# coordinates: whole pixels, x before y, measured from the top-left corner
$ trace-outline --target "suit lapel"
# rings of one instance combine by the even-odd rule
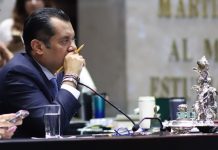
[[[26,54],[27,55],[25,55],[27,59],[31,62],[31,65],[32,63],[34,67],[36,72],[35,75],[36,73],[36,80],[38,80],[37,82],[39,85],[39,87],[44,94],[51,103],[55,98],[51,89],[52,89],[52,85],[51,83],[46,76],[39,65],[38,64],[34,59]]]

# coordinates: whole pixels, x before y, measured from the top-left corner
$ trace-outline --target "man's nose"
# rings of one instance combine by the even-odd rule
[[[75,44],[73,41],[68,49],[68,52],[71,52],[76,50],[77,48],[76,44]]]

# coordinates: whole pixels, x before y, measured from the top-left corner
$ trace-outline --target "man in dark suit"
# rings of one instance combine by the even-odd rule
[[[80,55],[76,53],[76,47],[74,38],[75,34],[69,18],[62,10],[54,8],[42,8],[32,13],[27,19],[24,24],[23,37],[26,53],[21,53],[14,56],[14,58],[5,65],[0,72],[0,114],[15,112],[21,109],[28,110],[31,114],[23,121],[23,125],[18,128],[15,137],[45,137],[43,117],[44,111],[44,105],[51,104],[59,104],[61,107],[61,132],[63,135],[70,123],[69,122],[72,117],[80,107],[78,100],[80,92],[76,89],[79,79],[78,77],[85,62],[84,58]],[[59,73],[55,72],[62,66],[65,72]],[[57,85],[53,85],[52,79],[57,79]]]

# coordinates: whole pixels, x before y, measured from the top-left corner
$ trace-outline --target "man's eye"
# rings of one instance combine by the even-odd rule
[[[72,42],[76,43],[76,39],[74,38],[73,37]]]
[[[67,44],[69,40],[67,39],[63,40],[60,42],[63,44]]]

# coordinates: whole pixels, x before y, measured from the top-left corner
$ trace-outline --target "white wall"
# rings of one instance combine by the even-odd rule
[[[79,21],[78,25],[79,37],[80,43],[85,43],[85,47],[81,52],[85,58],[87,67],[96,85],[99,92],[104,92],[108,93],[111,102],[124,111],[128,110],[127,109],[126,98],[126,84],[125,49],[125,27],[124,0],[79,0],[79,15],[78,17]],[[114,108],[107,104],[106,107],[106,116],[113,116],[118,113]]]
[[[126,0],[126,30],[127,44],[126,48],[127,60],[127,79],[128,83],[127,88],[129,111],[132,111],[137,105],[137,100],[139,96],[151,95],[157,97],[178,97],[186,96],[189,106],[196,100],[197,93],[191,89],[194,84],[197,84],[196,81],[198,74],[191,69],[197,66],[196,62],[203,56],[205,55],[211,65],[209,71],[212,78],[214,87],[218,88],[217,70],[218,64],[217,54],[218,50],[217,44],[218,32],[217,26],[218,20],[218,5],[214,6],[214,1],[209,0],[203,1],[198,1],[198,4],[191,10],[193,11],[197,10],[198,15],[194,16],[190,16],[190,6],[192,1],[188,0],[182,0],[182,5],[180,0],[169,0],[171,3],[171,16],[167,17],[159,17],[161,0]],[[184,6],[184,17],[178,17],[178,10]],[[216,18],[212,15],[216,11]],[[207,54],[210,52],[211,56]]]
[[[79,26],[80,41],[87,43],[86,47],[83,51],[85,58],[87,58],[87,65],[99,90],[106,90],[111,97],[112,102],[131,114],[135,108],[139,105],[137,100],[139,96],[151,95],[157,97],[179,97],[186,96],[189,106],[196,100],[196,92],[190,89],[196,82],[198,74],[191,69],[197,66],[196,62],[205,54],[210,64],[210,71],[213,81],[213,86],[218,89],[218,80],[216,77],[218,73],[217,66],[218,68],[218,31],[217,27],[218,19],[218,5],[217,0],[203,0],[199,2],[196,8],[198,12],[198,17],[190,17],[189,7],[192,5],[190,0],[170,0],[172,9],[170,17],[159,17],[160,6],[160,2],[167,2],[163,0],[79,0]],[[177,10],[182,8],[184,5],[185,13],[185,17],[177,17]],[[108,108],[110,115],[113,109]],[[216,13],[216,17],[213,17],[212,13]],[[195,12],[195,7],[191,10]],[[178,56],[178,60],[174,59]]]

